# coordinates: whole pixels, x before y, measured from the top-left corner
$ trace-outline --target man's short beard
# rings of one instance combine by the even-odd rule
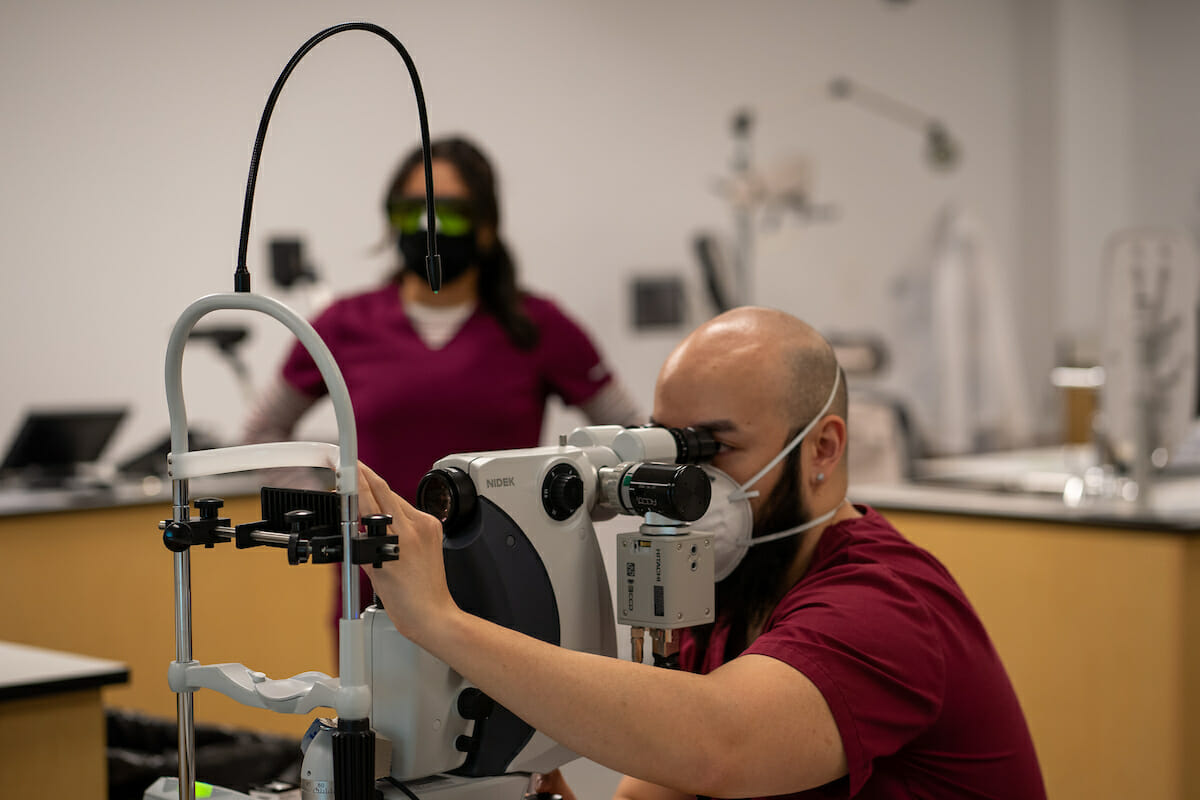
[[[716,605],[718,617],[729,622],[730,630],[726,646],[725,660],[733,659],[749,644],[748,635],[751,629],[762,624],[789,587],[784,583],[804,537],[798,534],[749,548],[742,560],[729,576],[716,584]],[[761,506],[761,512],[755,515],[753,536],[758,537],[800,525],[810,520],[812,515],[804,508],[799,493],[800,477],[799,446],[784,459],[781,476]],[[698,632],[705,647],[711,631]]]

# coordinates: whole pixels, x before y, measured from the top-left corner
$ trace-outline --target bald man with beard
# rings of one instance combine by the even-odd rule
[[[741,486],[759,474],[750,500],[754,537],[807,528],[749,548],[739,565],[717,585],[717,623],[683,634],[678,672],[572,651],[519,634],[461,611],[449,596],[442,564],[440,522],[412,508],[365,466],[359,478],[362,512],[392,514],[402,557],[368,573],[395,627],[531,725],[581,755],[624,774],[616,800],[682,800],[688,798],[1043,798],[1045,793],[1028,729],[1011,684],[983,626],[953,578],[931,555],[909,542],[873,509],[847,502],[847,392],[832,348],[812,327],[781,311],[742,307],[718,316],[691,333],[666,360],[656,384],[653,421],[670,427],[707,427],[722,446],[711,464]],[[537,789],[575,798],[556,771],[544,777]]]

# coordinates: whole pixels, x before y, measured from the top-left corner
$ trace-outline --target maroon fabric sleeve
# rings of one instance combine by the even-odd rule
[[[282,371],[283,379],[297,390],[310,397],[316,398],[323,396],[326,392],[324,381],[314,361],[304,346],[297,340],[285,361]],[[345,301],[337,301],[310,322],[322,339],[332,350],[335,346],[339,320],[346,306]]]
[[[528,297],[527,306],[539,329],[539,363],[545,380],[551,392],[558,395],[569,405],[577,405],[587,401],[611,380],[611,375],[599,352],[585,331],[554,304],[546,300]]]
[[[770,656],[795,667],[818,687],[834,715],[848,760],[851,797],[870,779],[874,760],[895,754],[935,722],[941,709],[946,673],[939,632],[926,605],[882,565],[847,563],[826,571],[804,591],[802,603],[790,594],[773,614],[767,630],[745,652]]]

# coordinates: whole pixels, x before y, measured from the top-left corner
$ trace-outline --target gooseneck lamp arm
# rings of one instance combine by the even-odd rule
[[[926,159],[932,167],[941,170],[950,170],[956,167],[961,159],[961,149],[958,142],[940,120],[888,95],[855,82],[845,77],[836,77],[829,84],[829,92],[835,99],[848,99],[865,108],[903,125],[922,131],[926,138]]]
[[[234,285],[234,292],[251,292],[250,276],[247,266],[247,252],[254,193],[261,154],[270,118],[284,84],[300,60],[320,42],[336,34],[350,30],[361,30],[376,34],[390,43],[403,59],[410,74],[417,103],[424,165],[427,202],[427,249],[426,268],[430,286],[435,293],[441,289],[441,265],[436,246],[430,142],[425,102],[421,85],[414,63],[406,49],[394,35],[382,27],[367,22],[352,22],[332,26],[314,35],[298,49],[281,73],[270,94],[263,112],[252,154],[246,190]]]
[[[168,344],[164,376],[172,438],[167,471],[172,480],[173,516],[160,524],[166,545],[173,553],[175,577],[176,658],[168,668],[168,683],[177,696],[179,775],[177,789],[179,800],[195,800],[195,731],[192,693],[199,688],[213,688],[245,704],[290,713],[304,713],[321,706],[337,711],[338,729],[330,734],[332,753],[331,769],[339,800],[366,800],[374,795],[374,733],[370,727],[371,695],[364,652],[365,625],[358,612],[358,564],[391,560],[396,554],[377,549],[374,559],[355,554],[359,531],[356,428],[348,388],[331,352],[311,324],[274,298],[252,293],[246,259],[254,190],[269,119],[285,82],[302,57],[324,39],[346,30],[364,30],[388,40],[407,64],[418,106],[424,161],[429,234],[427,264],[429,283],[435,291],[440,288],[441,271],[436,249],[430,144],[424,97],[413,61],[398,40],[384,28],[368,23],[346,23],[327,28],[309,39],[288,62],[271,92],[260,123],[250,165],[233,293],[208,295],[194,302],[177,321]],[[220,498],[198,498],[199,521],[190,518],[189,479],[279,465],[336,468],[340,513],[343,614],[340,623],[339,678],[310,671],[279,683],[239,664],[203,665],[192,657],[190,548],[196,543],[208,546],[237,537],[237,531],[219,513]],[[279,442],[190,452],[182,378],[182,352],[198,320],[217,309],[255,311],[275,318],[290,330],[317,364],[337,417],[339,446],[309,442]],[[203,528],[204,542],[192,535]]]

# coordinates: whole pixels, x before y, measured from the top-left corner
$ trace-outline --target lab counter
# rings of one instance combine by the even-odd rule
[[[73,511],[152,504],[164,504],[168,510],[163,517],[169,516],[172,502],[170,480],[151,476],[144,479],[88,482],[82,481],[72,486],[39,488],[24,486],[18,483],[0,484],[0,517],[51,512]],[[223,497],[256,494],[262,482],[243,474],[193,479],[189,488],[192,498],[210,495]]]
[[[911,539],[933,552],[953,572],[984,621],[1009,672],[1028,719],[1051,796],[1058,800],[1145,797],[1168,800],[1200,797],[1200,639],[1200,519],[1186,501],[1200,513],[1200,495],[1186,486],[1172,488],[1182,507],[1141,512],[1124,505],[1087,504],[1072,508],[1048,492],[979,491],[936,485],[854,485],[850,499],[875,506]],[[118,660],[130,666],[130,683],[102,688],[104,704],[173,719],[176,701],[166,684],[166,670],[175,653],[172,554],[163,546],[158,521],[170,515],[169,485],[153,496],[130,488],[110,497],[30,498],[0,504],[0,575],[5,611],[0,617],[0,639]],[[192,553],[194,655],[205,664],[234,660],[278,678],[309,670],[337,673],[332,624],[335,613],[336,564],[289,566],[281,549],[217,547]],[[288,716],[245,707],[210,691],[195,695],[196,720],[300,737],[311,715]],[[244,477],[220,485],[192,486],[192,498],[214,493],[227,501],[222,513],[238,522],[259,519],[258,482]]]
[[[0,761],[4,766],[5,793],[15,797],[104,797],[107,791],[105,716],[101,700],[101,687],[123,683],[128,679],[128,669],[121,663],[0,641]]]
[[[964,489],[940,479],[933,484],[863,485],[851,488],[851,500],[874,506],[910,539],[932,552],[951,570],[984,621],[1020,698],[1039,754],[1049,796],[1057,800],[1148,797],[1184,800],[1200,796],[1200,637],[1200,480],[1181,480],[1157,487],[1154,505],[1145,510],[1125,501],[1096,500],[1072,507],[1054,492]]]
[[[1117,499],[1095,499],[1072,506],[1063,501],[1061,494],[1047,491],[1023,492],[1010,489],[991,490],[964,485],[956,485],[949,477],[909,483],[855,485],[850,493],[851,499],[882,509],[901,511],[924,511],[975,517],[1054,522],[1069,525],[1097,526],[1103,528],[1200,534],[1200,479],[1171,481],[1156,486],[1156,503],[1148,508],[1141,508],[1135,503]]]
[[[175,656],[173,554],[164,547],[159,522],[172,516],[169,481],[150,493],[140,484],[104,490],[62,491],[40,490],[0,495],[0,590],[4,610],[0,615],[0,639],[123,662],[130,669],[129,683],[102,687],[103,705],[174,720],[177,703],[167,684],[167,667]],[[204,663],[239,662],[279,679],[310,670],[338,674],[332,625],[337,611],[336,564],[288,566],[284,549],[263,547],[239,551],[231,545],[192,550],[193,656]],[[213,691],[195,694],[196,721],[301,737],[313,715],[284,715],[243,706]],[[189,488],[193,499],[213,494],[226,500],[221,513],[239,523],[260,519],[259,479],[245,475],[193,480]]]

